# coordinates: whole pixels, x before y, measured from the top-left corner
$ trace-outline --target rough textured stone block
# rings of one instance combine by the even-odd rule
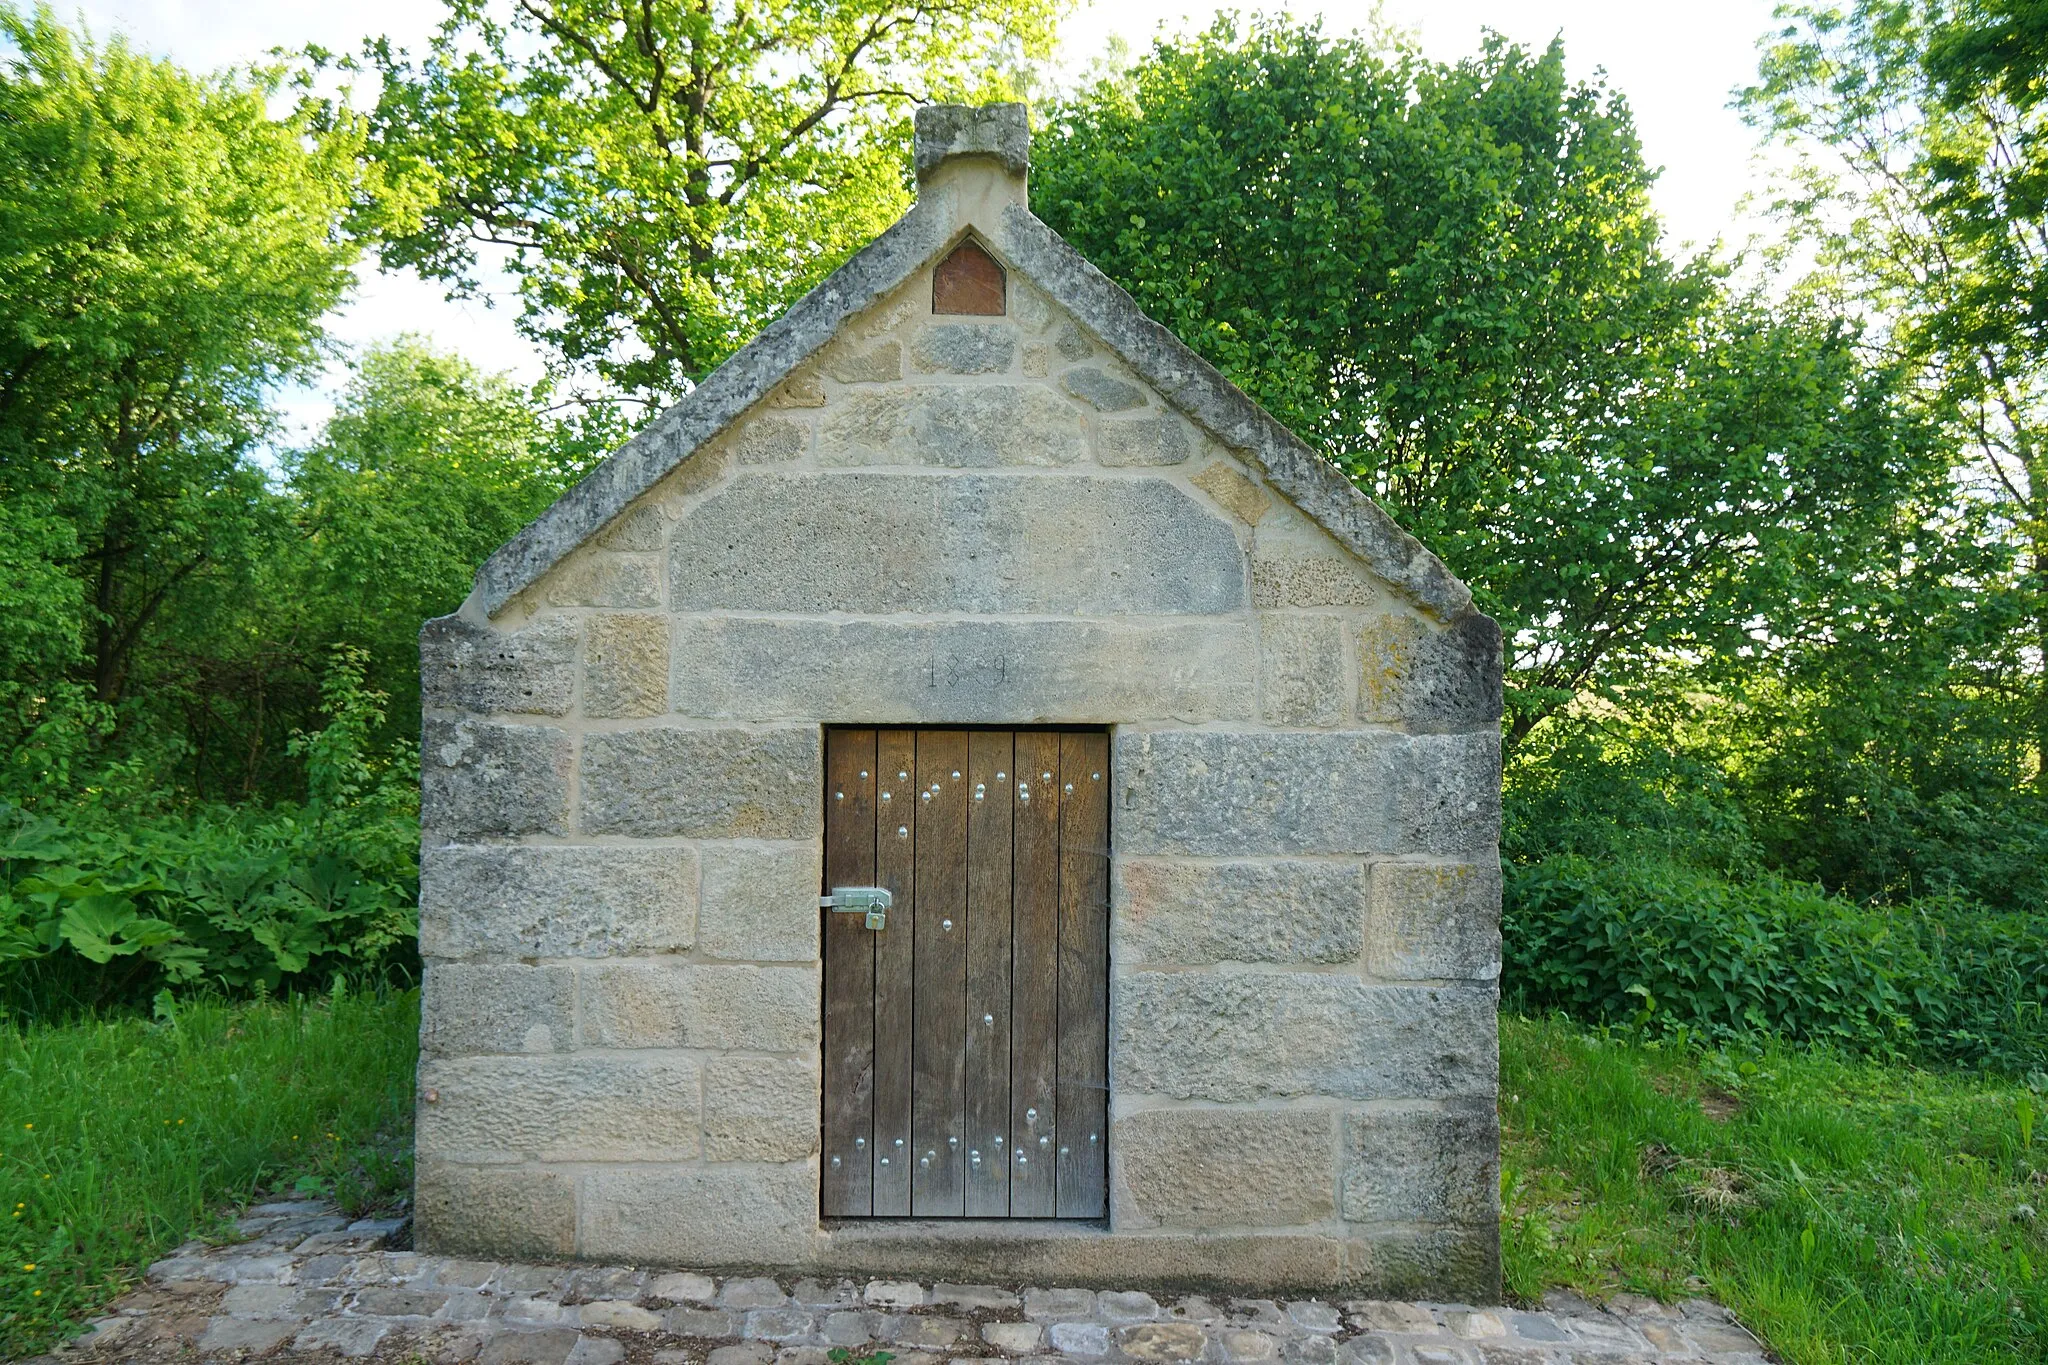
[[[1366,626],[1359,636],[1361,677],[1360,715],[1365,720],[1431,728],[1466,728],[1497,723],[1502,715],[1502,635],[1492,619],[1474,613],[1439,630],[1414,617],[1388,616]]]
[[[945,323],[920,326],[913,338],[911,348],[913,364],[922,372],[945,372],[964,375],[999,374],[1008,372],[1015,357],[1017,338],[1014,328],[1005,324]]]
[[[881,383],[899,381],[902,376],[902,347],[892,339],[864,349],[850,345],[834,346],[823,362],[824,371],[830,377],[841,384]]]
[[[538,1057],[474,1057],[424,1062],[419,1077],[418,1140],[421,1151],[446,1160],[476,1163],[501,1163],[532,1159],[560,1161],[669,1161],[695,1158],[699,1147],[701,1075],[698,1062],[681,1056],[615,1057],[585,1054]]]
[[[656,837],[665,835],[708,838],[809,838],[819,830],[818,789],[822,779],[819,731],[809,726],[751,730],[662,727],[586,735],[581,766],[582,821],[586,832]]]
[[[1131,971],[1112,978],[1112,1072],[1123,1092],[1231,1102],[1313,1095],[1357,1099],[1403,1099],[1493,1095],[1497,1076],[1496,993],[1491,987],[1375,987],[1348,975],[1237,971],[1207,973]]]
[[[584,715],[594,718],[647,717],[667,711],[669,622],[666,616],[650,613],[600,615],[589,620],[586,648],[586,675],[583,702]]]
[[[820,955],[819,897],[822,880],[821,853],[815,844],[772,845],[710,845],[705,848],[699,947],[708,956],[741,961],[813,961]]]
[[[1423,1229],[1376,1230],[1365,1235],[1365,1248],[1375,1292],[1390,1297],[1447,1299],[1475,1303],[1496,1303],[1501,1297],[1500,1239],[1497,1222],[1484,1227]]]
[[[903,611],[1114,616],[1226,612],[1243,605],[1246,594],[1243,556],[1231,528],[1164,479],[1112,480],[1061,475],[908,475],[829,473],[738,476],[695,508],[671,542],[671,590],[674,609],[881,614]]]
[[[1501,772],[1498,732],[1490,730],[1478,733],[1420,735],[1409,738],[1400,807],[1400,847],[1404,850],[1447,856],[1489,855],[1499,844]]]
[[[572,752],[569,736],[560,729],[430,717],[424,721],[421,755],[421,823],[426,835],[456,838],[568,832],[568,802]]]
[[[1068,370],[1061,378],[1061,387],[1070,394],[1086,402],[1099,411],[1118,412],[1146,406],[1146,395],[1143,389],[1109,374],[1097,367],[1086,366]]]
[[[809,444],[809,428],[786,418],[758,417],[748,421],[732,440],[733,460],[740,465],[770,465],[790,462],[801,457]]]
[[[1229,463],[1218,461],[1207,466],[1192,477],[1191,482],[1208,494],[1221,506],[1249,525],[1256,525],[1272,506],[1271,496]]]
[[[430,844],[421,851],[420,948],[426,958],[607,956],[686,949],[693,942],[697,900],[697,857],[689,849],[549,846],[471,846]]]
[[[540,586],[541,597],[550,605],[565,607],[648,608],[660,606],[659,560],[649,557],[585,551],[554,570]]]
[[[667,523],[665,511],[659,503],[643,502],[617,518],[600,536],[598,543],[604,549],[626,552],[649,552],[661,550],[666,545]]]
[[[551,1053],[574,1045],[574,974],[569,967],[445,963],[427,966],[422,994],[421,1053],[427,1057],[495,1053]]]
[[[1270,724],[1290,726],[1328,726],[1343,723],[1351,707],[1344,658],[1344,624],[1340,618],[1270,613],[1260,617],[1261,717]]]
[[[1166,415],[1154,418],[1132,419],[1106,419],[1097,423],[1095,431],[1097,461],[1103,465],[1113,467],[1171,466],[1184,462],[1192,450],[1185,428],[1176,417]]]
[[[566,715],[573,697],[577,629],[575,621],[559,617],[542,620],[519,632],[502,632],[450,615],[427,621],[420,634],[422,703],[426,710],[449,709],[477,713],[519,713],[554,716]]]
[[[1252,562],[1253,605],[1263,608],[1288,607],[1349,607],[1370,605],[1381,597],[1382,588],[1360,562],[1334,550],[1322,553],[1289,547],[1269,550],[1263,543],[1254,551]]]
[[[1112,1125],[1111,1142],[1120,1226],[1267,1227],[1319,1222],[1332,1216],[1336,1208],[1333,1150],[1336,1133],[1336,1116],[1328,1112],[1199,1110],[1148,1110],[1119,1117]]]
[[[1321,861],[1195,862],[1127,858],[1118,860],[1115,869],[1115,957],[1121,962],[1161,965],[1207,965],[1226,961],[1297,963],[1356,961],[1363,943],[1365,876],[1362,865]]]
[[[560,1172],[530,1168],[464,1166],[423,1156],[416,1172],[414,1198],[414,1235],[420,1250],[442,1255],[479,1255],[555,1259],[573,1254],[576,1223],[575,1191],[571,1178]]]
[[[759,1165],[730,1163],[669,1171],[630,1170],[596,1171],[586,1178],[579,1255],[589,1259],[707,1266],[756,1266],[805,1260],[816,1223],[817,1177],[809,1164]]]
[[[1120,853],[1232,856],[1392,851],[1398,840],[1396,817],[1403,784],[1405,737],[1373,732],[1189,731],[1118,732],[1114,760],[1119,793],[1117,836]]]
[[[704,1090],[704,1156],[711,1161],[788,1161],[806,1158],[817,1150],[820,1127],[818,1099],[820,1080],[818,1060],[813,1056],[787,1058],[733,1057],[712,1060],[706,1064]]]
[[[1373,866],[1369,875],[1367,954],[1370,968],[1378,976],[1400,979],[1497,979],[1501,969],[1500,913],[1503,877],[1498,861],[1470,864],[1382,862]]]
[[[1493,1222],[1499,1215],[1499,1136],[1497,1116],[1492,1103],[1460,1105],[1442,1110],[1404,1109],[1352,1113],[1345,1121],[1342,1211],[1348,1221],[1479,1224]]]
[[[1085,360],[1094,354],[1094,346],[1086,332],[1070,319],[1062,323],[1054,343],[1057,351],[1065,359],[1071,361]]]
[[[968,387],[924,387],[852,395],[826,414],[819,445],[819,462],[827,466],[920,464],[952,468],[992,468],[1006,465],[1055,466],[1075,463],[1085,456],[1085,443],[1077,415],[1055,395],[1035,386],[980,385]]]
[[[583,969],[580,1026],[583,1045],[615,1049],[684,1048],[762,1052],[799,1052],[816,1046],[819,1029],[818,977],[815,967],[765,967],[646,962],[593,965]]]
[[[917,722],[937,717],[960,723],[1097,722],[1148,718],[1185,720],[1249,719],[1253,710],[1252,634],[1242,622],[852,621],[710,617],[677,620],[672,694],[678,712],[708,719],[768,720],[800,718],[862,723]]]

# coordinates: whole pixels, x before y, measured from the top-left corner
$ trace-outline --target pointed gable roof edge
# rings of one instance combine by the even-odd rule
[[[1144,314],[1131,297],[1021,204],[1005,208],[992,246],[1017,270],[1100,338],[1130,369],[1212,437],[1263,474],[1272,486],[1421,610],[1447,623],[1472,611],[1471,591],[1439,560],[1339,471],[1165,328]],[[474,597],[492,617],[765,396],[839,332],[841,326],[928,264],[958,236],[945,205],[922,197],[901,219],[835,271],[686,395],[618,449],[486,561],[476,576]]]

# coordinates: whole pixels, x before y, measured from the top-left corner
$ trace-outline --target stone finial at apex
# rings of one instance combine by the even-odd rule
[[[941,165],[952,158],[969,156],[994,158],[1008,173],[1020,177],[1028,173],[1030,133],[1027,105],[1011,101],[978,106],[956,105],[924,105],[915,111],[914,167],[920,183],[930,177]]]

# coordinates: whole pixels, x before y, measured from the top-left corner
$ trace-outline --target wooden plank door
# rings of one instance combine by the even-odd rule
[[[826,912],[822,1212],[828,1216],[1100,1218],[1106,1209],[1106,1049],[1108,905],[1108,745],[1100,731],[837,729],[827,732],[825,887],[880,885],[895,898],[882,931],[868,931],[861,916]]]

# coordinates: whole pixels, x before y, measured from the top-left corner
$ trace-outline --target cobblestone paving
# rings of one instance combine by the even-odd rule
[[[1700,1299],[1672,1307],[1624,1295],[1604,1309],[1569,1295],[1553,1295],[1542,1312],[1431,1303],[1213,1298],[1116,1290],[747,1278],[621,1268],[486,1263],[389,1249],[403,1220],[349,1220],[321,1202],[293,1201],[253,1207],[239,1224],[247,1240],[228,1246],[189,1245],[149,1269],[147,1284],[119,1300],[91,1333],[38,1365],[245,1359],[499,1365],[827,1365],[832,1348],[892,1353],[894,1365],[945,1365],[962,1360],[1118,1365],[1654,1365],[1681,1361],[1764,1365],[1764,1349],[1720,1307]]]

